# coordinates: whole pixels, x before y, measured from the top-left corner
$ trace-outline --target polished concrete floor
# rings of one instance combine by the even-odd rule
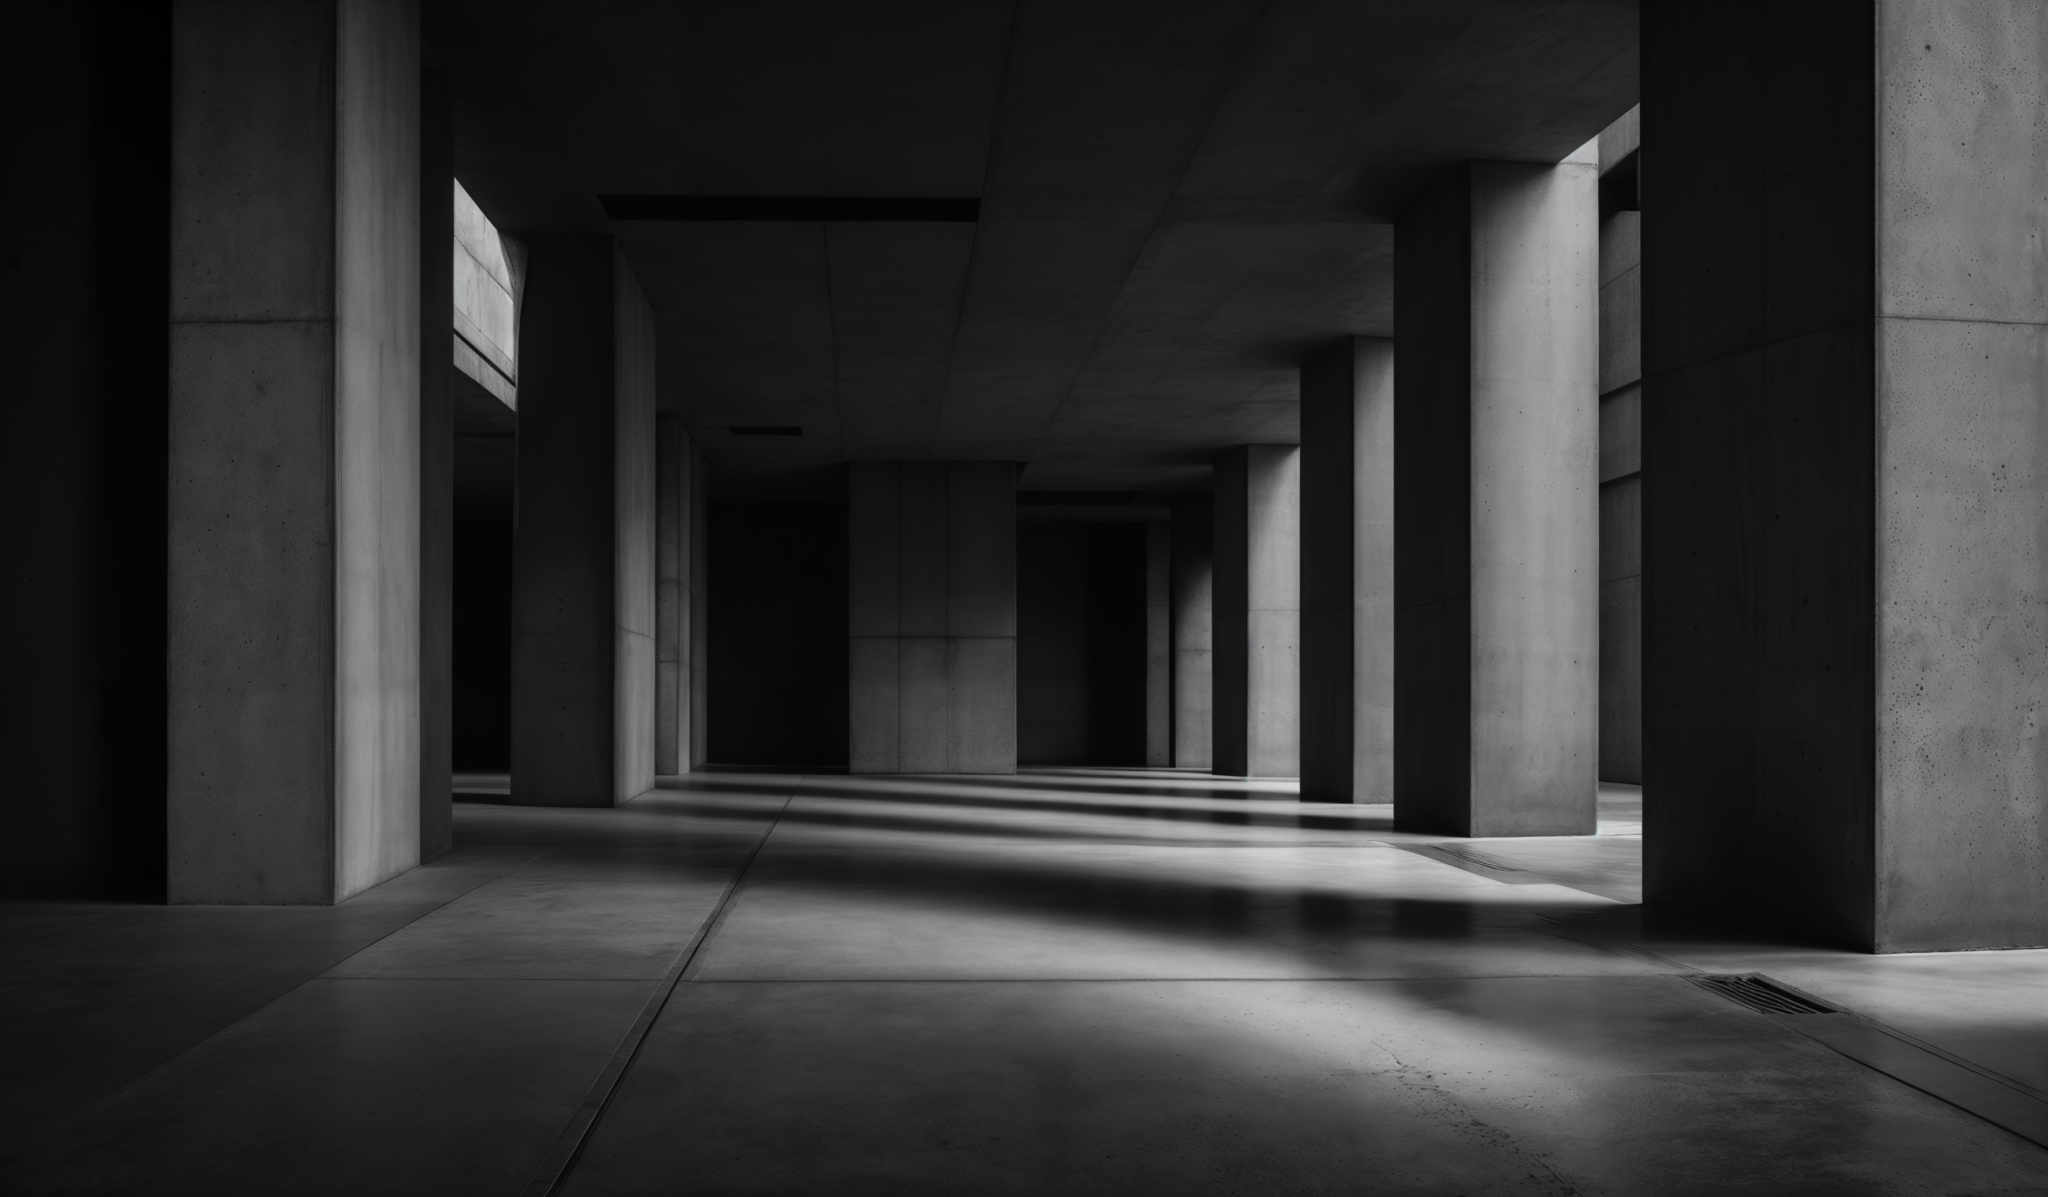
[[[1388,808],[1301,806],[1289,786],[1168,772],[1072,770],[970,780],[700,774],[614,812],[460,804],[456,853],[331,910],[15,905],[0,920],[0,1191],[228,1193],[2048,1193],[2048,952],[1886,957],[1646,936],[1638,919],[1640,802],[1626,790],[1605,794],[1600,836],[1567,840],[1445,841],[1393,832]],[[1765,973],[1843,1012],[1761,1014],[1694,983],[1696,973]]]

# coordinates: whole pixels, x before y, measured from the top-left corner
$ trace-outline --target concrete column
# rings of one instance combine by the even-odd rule
[[[420,571],[420,856],[427,861],[453,847],[452,807],[454,670],[453,619],[455,448],[453,371],[440,347],[447,344],[453,324],[454,299],[450,241],[453,224],[453,129],[445,55],[451,20],[445,6],[427,5],[421,9],[420,244]]]
[[[512,800],[531,805],[613,805],[652,787],[655,758],[655,625],[654,348],[652,310],[608,237],[543,233],[530,237],[520,343],[520,377],[512,648]]]
[[[880,463],[854,465],[849,472],[850,766],[855,773],[1015,772],[1017,756],[1016,563],[1016,467],[1009,463]]]
[[[1145,600],[1146,604],[1145,743],[1145,763],[1150,768],[1170,767],[1173,762],[1172,722],[1173,704],[1172,667],[1171,526],[1167,520],[1154,520],[1146,524]]]
[[[1648,900],[1662,910],[1889,951],[2048,945],[2048,750],[2040,719],[2048,704],[2048,401],[2048,123],[2048,8],[2032,0],[1887,0],[1787,9],[1752,2],[1644,9],[1643,43],[1645,877]]]
[[[1207,491],[1178,499],[1172,506],[1171,526],[1172,680],[1172,763],[1175,768],[1209,770],[1213,765],[1213,600],[1214,578],[1213,545],[1213,496]]]
[[[1600,230],[1600,422],[1599,445],[1600,561],[1600,678],[1599,777],[1604,781],[1640,784],[1642,780],[1642,620],[1641,327],[1640,212],[1635,205],[1633,180],[1637,175],[1637,119],[1623,119],[1601,135],[1602,215]]]
[[[1300,631],[1300,451],[1292,445],[1247,445],[1225,452],[1217,461],[1215,484],[1215,529],[1213,770],[1220,775],[1291,778],[1299,775]]]
[[[689,482],[688,605],[688,766],[693,772],[709,764],[708,716],[709,712],[709,534],[709,475],[701,452],[693,455]]]
[[[1426,192],[1396,226],[1398,280],[1395,479],[1396,637],[1395,796],[1399,827],[1472,836],[1584,834],[1595,830],[1597,725],[1596,276],[1597,166],[1589,149],[1557,166],[1467,163]]]
[[[420,74],[418,17],[409,4],[178,4],[173,17],[168,543],[168,898],[175,903],[324,903],[344,898],[412,866],[420,857],[420,355]]]
[[[1372,803],[1393,801],[1393,462],[1394,346],[1388,339],[1347,338],[1309,356],[1301,374],[1301,775],[1303,800]]]
[[[685,421],[680,415],[666,414],[657,417],[657,606],[656,773],[683,774],[693,767],[692,723],[691,580],[695,454]]]

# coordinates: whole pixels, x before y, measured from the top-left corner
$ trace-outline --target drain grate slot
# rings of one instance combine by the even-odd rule
[[[1839,1014],[1837,1009],[1789,989],[1761,974],[1697,974],[1689,978],[1695,985],[1756,1011],[1769,1014]]]
[[[1438,844],[1433,847],[1444,856],[1490,871],[1517,873],[1527,871],[1514,864],[1462,845],[1452,844]]]

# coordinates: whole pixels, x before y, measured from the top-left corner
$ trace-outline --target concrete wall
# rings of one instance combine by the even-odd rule
[[[12,514],[0,530],[9,583],[0,587],[0,677],[0,750],[11,771],[6,834],[0,837],[0,896],[161,898],[164,891],[164,566],[166,315],[169,21],[169,7],[86,2],[21,6],[9,14],[9,35],[26,61],[0,77],[7,113],[5,175],[0,208],[16,236],[0,259],[0,291],[9,296],[9,394],[0,404],[0,508]]]
[[[1644,13],[1644,189],[1644,341],[1646,893],[1665,912],[1745,922],[1885,951],[2048,944],[2048,755],[2037,721],[2048,692],[2048,553],[2040,536],[2048,476],[2048,276],[2042,271],[2048,144],[2040,116],[2048,67],[2048,12],[2034,2],[1888,2],[1786,12],[1751,3]],[[1769,118],[1777,134],[1759,143],[1749,122]],[[1768,15],[1774,37],[1760,44],[1753,32]]]
[[[169,542],[168,897],[179,902],[327,902],[346,896],[415,864],[419,853],[419,353],[419,55],[417,17],[409,6],[348,3],[294,7],[180,4],[173,16]]]
[[[1145,668],[1144,679],[1145,711],[1143,764],[1160,769],[1173,765],[1173,741],[1171,525],[1167,520],[1151,520],[1145,526],[1144,555]]]
[[[723,502],[715,506],[709,523],[710,569],[720,583],[710,593],[710,616],[719,633],[709,647],[708,691],[718,699],[708,718],[709,758],[720,764],[824,768],[844,768],[848,758],[846,509],[834,503]]]
[[[1304,801],[1392,802],[1393,792],[1393,459],[1394,349],[1390,339],[1349,338],[1319,350],[1305,361],[1301,377],[1302,426],[1301,473],[1301,770]]]
[[[695,451],[683,417],[665,414],[657,417],[657,584],[656,773],[679,774],[691,770],[691,583]]]
[[[1149,703],[1145,549],[1147,524],[1051,519],[1024,521],[1018,532],[1018,757],[1022,765],[1138,766],[1146,762]]]
[[[1016,466],[1008,463],[860,463],[849,470],[850,767],[857,772],[1014,772],[1017,760]]]
[[[1229,450],[1218,458],[1215,479],[1214,620],[1213,624],[1214,772],[1233,776],[1292,777],[1299,774],[1300,630],[1300,486],[1299,449],[1284,445],[1251,445]]]
[[[1173,767],[1209,771],[1213,765],[1213,621],[1214,617],[1213,496],[1207,491],[1177,499],[1172,507],[1171,528],[1172,675],[1173,709],[1172,713]]]
[[[1597,751],[1597,166],[1584,150],[1557,167],[1474,162],[1446,176],[1407,211],[1397,227],[1398,343],[1395,468],[1396,656],[1396,819],[1403,827],[1469,835],[1588,834],[1595,822]]]
[[[655,744],[654,555],[654,342],[651,311],[608,237],[549,233],[528,238],[528,273],[522,313],[512,652],[512,797],[515,802],[551,805],[610,805],[637,795],[652,785]]]

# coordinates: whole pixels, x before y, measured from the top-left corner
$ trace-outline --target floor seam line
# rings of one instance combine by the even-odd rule
[[[586,1094],[557,1140],[551,1163],[528,1189],[529,1197],[552,1197],[573,1168],[596,1125],[602,1117],[654,1025],[740,891],[746,875],[775,831],[794,796],[788,797],[726,885],[714,907],[662,977],[655,984],[655,990]]]

